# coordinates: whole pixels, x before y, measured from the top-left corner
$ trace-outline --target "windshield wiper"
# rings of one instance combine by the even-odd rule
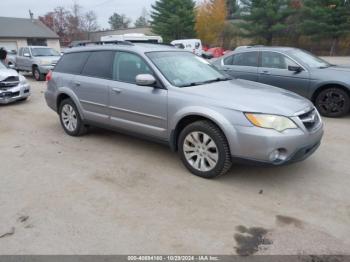
[[[227,77],[223,77],[221,78],[217,78],[209,80],[198,82],[192,82],[187,84],[181,85],[178,87],[183,87],[196,86],[200,85],[207,84],[215,82],[225,81],[232,80],[232,78]]]
[[[232,80],[232,78],[226,77],[221,77],[223,78],[218,78],[210,80],[205,81],[203,82],[204,84],[216,82],[225,81]]]

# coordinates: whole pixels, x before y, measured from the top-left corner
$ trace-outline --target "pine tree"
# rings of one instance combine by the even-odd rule
[[[247,22],[240,24],[240,25],[243,30],[243,35],[256,38],[261,41],[265,44],[271,45],[273,38],[281,35],[289,28],[288,19],[296,10],[295,8],[291,8],[290,4],[291,0],[241,0],[242,6],[241,17]]]
[[[153,32],[162,36],[165,42],[169,42],[175,39],[191,38],[195,36],[195,32],[194,28],[195,24],[195,17],[194,10],[195,4],[193,0],[157,0],[154,5],[152,5],[151,17],[152,19],[151,24]]]
[[[340,38],[345,35],[350,34],[350,0],[305,0],[303,10],[303,19],[301,23],[301,28],[303,33],[317,38],[327,38],[333,40],[330,48],[330,55],[333,55],[335,51],[335,48]]]

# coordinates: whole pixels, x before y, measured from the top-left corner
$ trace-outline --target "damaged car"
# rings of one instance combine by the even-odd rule
[[[7,67],[2,63],[0,63],[0,104],[6,104],[17,101],[26,100],[30,95],[30,86],[25,77],[17,72],[17,71]]]

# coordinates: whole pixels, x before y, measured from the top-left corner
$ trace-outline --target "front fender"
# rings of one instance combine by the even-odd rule
[[[171,133],[170,136],[171,147],[174,149],[176,147],[177,135],[175,131],[177,126],[180,121],[186,117],[191,116],[199,116],[208,119],[217,125],[222,131],[226,137],[229,144],[231,150],[231,154],[232,154],[237,144],[237,134],[236,130],[234,126],[229,119],[229,118],[222,114],[217,111],[207,107],[194,106],[190,106],[181,109],[174,114],[169,123],[169,129]]]

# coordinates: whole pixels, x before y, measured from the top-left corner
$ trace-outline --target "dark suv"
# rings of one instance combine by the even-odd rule
[[[297,93],[307,98],[313,102],[321,114],[328,117],[338,117],[346,115],[350,109],[350,68],[333,65],[315,56],[310,53],[296,48],[284,47],[271,47],[258,46],[254,47],[245,47],[239,48],[232,52],[213,62],[218,69],[236,78],[245,79],[275,86]]]

